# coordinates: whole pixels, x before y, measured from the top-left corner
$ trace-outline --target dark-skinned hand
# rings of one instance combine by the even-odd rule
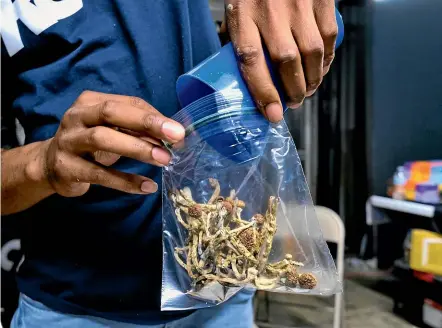
[[[277,122],[282,119],[283,113],[279,95],[272,81],[264,56],[263,47],[267,48],[271,59],[279,73],[287,99],[288,108],[297,108],[301,106],[305,98],[313,95],[322,81],[323,77],[329,70],[334,57],[335,44],[338,31],[335,14],[335,4],[333,0],[225,0],[226,20],[221,29],[228,32],[239,59],[239,65],[244,78],[253,97],[259,108],[271,122]]]

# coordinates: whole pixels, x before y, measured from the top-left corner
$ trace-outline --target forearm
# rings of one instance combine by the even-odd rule
[[[45,150],[48,144],[48,140],[43,142],[38,142],[8,150],[2,150],[1,157],[1,214],[6,215],[16,213],[24,210],[34,205],[45,198],[53,194],[54,191],[47,179],[45,165]]]

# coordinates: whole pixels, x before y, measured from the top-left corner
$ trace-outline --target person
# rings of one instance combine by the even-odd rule
[[[253,292],[242,292],[220,306],[192,311],[160,311],[162,253],[161,194],[158,190],[161,182],[161,167],[169,163],[170,155],[161,145],[161,140],[174,143],[184,139],[184,128],[170,118],[179,108],[175,93],[175,82],[178,77],[219,49],[220,45],[207,0],[174,0],[162,1],[110,0],[16,1],[2,1],[2,115],[5,123],[20,120],[25,132],[25,145],[2,150],[2,170],[1,183],[3,220],[23,220],[22,243],[24,259],[17,269],[17,281],[20,294],[19,306],[12,321],[11,327],[92,327],[251,327],[253,323],[252,304]],[[281,102],[267,68],[263,51],[265,46],[279,73],[290,108],[296,108],[317,89],[333,60],[337,30],[333,0],[226,0],[226,29],[238,56],[238,64],[258,107],[269,121],[278,123],[283,117]]]

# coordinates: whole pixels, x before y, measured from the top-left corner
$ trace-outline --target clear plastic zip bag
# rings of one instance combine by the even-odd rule
[[[341,286],[334,263],[318,223],[299,157],[294,142],[284,121],[271,125],[255,107],[253,101],[234,91],[224,91],[211,94],[194,102],[172,117],[186,127],[186,137],[182,144],[168,146],[173,155],[173,162],[163,170],[163,272],[161,310],[182,310],[209,307],[223,302],[245,287],[288,293],[300,293],[322,295],[328,295],[341,291]]]

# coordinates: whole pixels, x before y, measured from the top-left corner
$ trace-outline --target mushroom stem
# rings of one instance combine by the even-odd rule
[[[219,180],[213,179],[215,178],[211,178],[210,177],[209,182],[212,188],[214,188],[214,191],[211,197],[207,203],[210,204],[211,204],[219,197],[220,193],[220,185],[218,181]]]
[[[194,201],[190,188],[186,187],[181,190],[175,190],[169,194],[177,220],[187,232],[187,236],[184,247],[175,247],[174,256],[178,264],[185,269],[192,280],[192,287],[197,288],[215,282],[225,285],[243,286],[250,283],[260,289],[272,289],[279,285],[284,285],[290,288],[295,288],[299,285],[303,288],[315,288],[317,283],[316,278],[312,273],[306,273],[301,275],[297,274],[297,267],[303,266],[301,262],[292,261],[292,254],[286,254],[285,258],[281,261],[269,263],[269,257],[277,227],[276,217],[279,199],[275,197],[269,197],[267,210],[264,215],[256,214],[248,221],[242,219],[241,214],[246,205],[244,201],[237,199],[235,190],[231,190],[230,197],[224,197],[220,195],[221,187],[217,179],[212,178],[208,180],[213,189],[213,193],[207,203],[198,203]]]

